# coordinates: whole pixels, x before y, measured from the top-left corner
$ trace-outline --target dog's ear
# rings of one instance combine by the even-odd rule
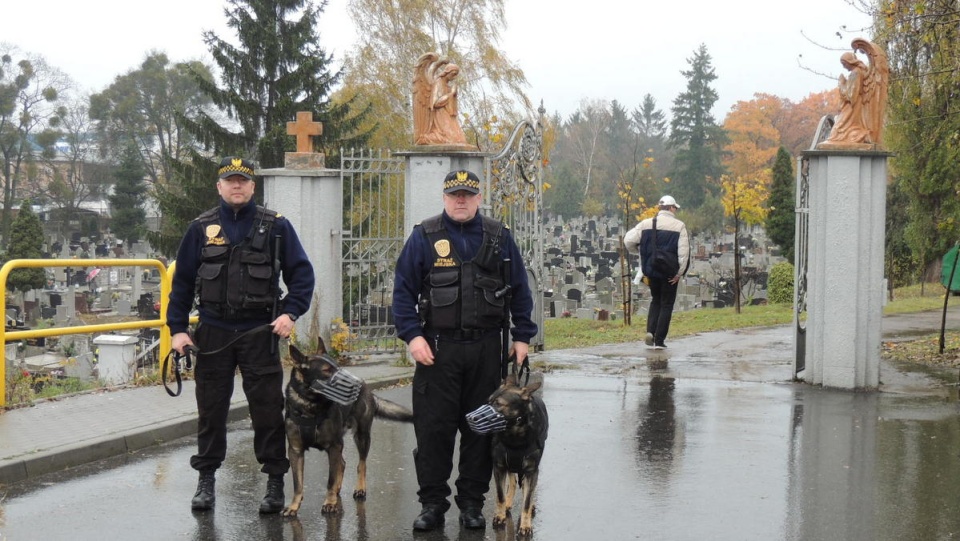
[[[316,354],[321,355],[326,354],[327,350],[325,346],[325,343],[322,338],[318,336],[318,345],[317,349]]]
[[[522,395],[524,399],[528,399],[532,394],[542,386],[542,382],[538,381],[528,385],[522,389]]]
[[[289,347],[289,352],[294,362],[298,364],[302,364],[304,360],[304,356],[297,347],[291,344]]]
[[[517,386],[516,375],[512,373],[508,374],[503,384],[505,388],[506,387],[515,387]]]

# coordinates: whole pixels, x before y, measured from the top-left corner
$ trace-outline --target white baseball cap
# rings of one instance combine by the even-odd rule
[[[680,206],[673,197],[669,195],[664,195],[659,201],[658,206],[673,206],[680,209]]]

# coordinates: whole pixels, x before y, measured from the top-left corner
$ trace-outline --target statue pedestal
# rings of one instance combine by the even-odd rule
[[[879,385],[879,365],[881,350],[881,321],[885,290],[883,285],[887,160],[890,154],[886,152],[867,152],[814,150],[803,153],[809,161],[809,218],[807,279],[808,285],[805,357],[805,371],[798,375],[805,381],[827,387],[846,389],[876,389]]]
[[[404,231],[408,236],[414,225],[431,216],[438,214],[443,210],[442,195],[443,178],[451,171],[460,169],[472,171],[480,178],[485,187],[487,182],[485,167],[485,157],[489,154],[473,150],[466,150],[458,146],[430,146],[415,150],[394,153],[394,156],[404,157],[406,161],[405,186]]]

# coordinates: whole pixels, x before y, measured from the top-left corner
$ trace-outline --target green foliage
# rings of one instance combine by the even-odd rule
[[[113,194],[109,196],[112,211],[111,229],[118,239],[122,239],[129,243],[138,242],[145,230],[145,220],[146,214],[144,208],[147,188],[143,180],[144,170],[137,148],[131,143],[123,151],[119,167],[115,174],[116,182],[114,186]]]
[[[544,205],[550,211],[566,218],[570,218],[580,215],[580,208],[583,191],[583,183],[578,181],[570,164],[562,161],[550,167],[550,172],[552,188],[544,192]]]
[[[960,28],[955,24],[956,6],[948,2],[897,2],[884,4],[882,15],[875,17],[876,41],[885,47],[890,65],[888,106],[884,141],[895,156],[890,163],[898,193],[907,202],[901,210],[888,204],[888,223],[893,225],[897,213],[904,209],[906,219],[898,225],[904,229],[904,236],[887,245],[888,253],[910,247],[914,280],[960,238],[960,147],[957,136],[960,131],[960,95],[956,91],[960,83],[960,72],[956,68],[960,58]],[[892,269],[894,277],[901,274],[901,269]]]
[[[38,259],[43,257],[42,251],[43,233],[40,221],[32,209],[29,201],[24,200],[21,205],[20,210],[12,228],[9,247],[6,255],[8,260],[19,259]],[[20,291],[26,291],[40,288],[46,285],[46,276],[43,268],[20,268],[10,272],[7,282],[7,287]]]
[[[717,197],[708,195],[701,206],[694,211],[686,208],[682,208],[677,212],[677,217],[686,224],[688,231],[691,236],[695,236],[703,233],[719,238],[722,234],[724,230],[724,209],[722,201]]]
[[[154,196],[163,215],[160,231],[148,232],[146,236],[152,247],[169,258],[174,256],[189,223],[201,213],[218,205],[220,198],[215,187],[219,160],[213,161],[206,157],[194,152],[189,159],[171,164],[171,169],[176,182],[156,185],[154,191]]]
[[[773,177],[769,197],[767,201],[769,211],[766,219],[765,230],[771,241],[781,248],[781,254],[790,262],[794,262],[795,224],[795,182],[792,158],[785,148],[780,147],[777,154],[773,170]]]
[[[885,222],[885,254],[886,276],[892,287],[902,287],[910,284],[915,278],[917,273],[915,271],[916,264],[906,237],[904,225],[912,220],[908,210],[909,201],[902,189],[903,185],[899,183],[892,183],[887,186],[887,200]]]
[[[711,110],[719,96],[710,84],[717,78],[705,45],[701,44],[693,58],[687,60],[691,69],[681,72],[687,79],[687,88],[674,100],[672,110],[671,131],[668,142],[670,147],[676,150],[671,183],[672,194],[682,205],[692,209],[700,206],[708,194],[718,195],[720,179],[724,171],[721,164],[722,150],[726,145],[728,137],[712,116]]]
[[[90,97],[90,118],[94,120],[98,146],[102,155],[120,160],[130,144],[140,150],[137,157],[142,166],[143,173],[155,183],[171,178],[169,163],[183,158],[187,148],[197,148],[197,142],[178,121],[178,117],[191,117],[211,103],[210,98],[200,92],[196,79],[213,80],[208,67],[199,62],[171,63],[165,53],[153,52],[147,56],[138,69],[116,77],[113,83],[101,92]]]
[[[227,0],[227,25],[236,32],[235,45],[208,30],[203,36],[221,75],[221,86],[199,74],[195,79],[202,91],[233,120],[230,126],[221,125],[218,116],[201,110],[195,118],[183,119],[185,127],[218,156],[236,154],[254,160],[260,168],[283,167],[285,152],[296,150],[294,138],[286,134],[286,123],[295,119],[297,111],[309,111],[324,124],[322,137],[314,140],[314,146],[325,152],[329,164],[338,159],[339,147],[362,147],[369,135],[355,131],[363,115],[351,110],[351,102],[334,104],[328,99],[333,87],[340,82],[343,73],[331,71],[332,58],[319,44],[321,40],[316,31],[317,21],[326,3],[316,4],[309,0]],[[232,124],[238,125],[239,131],[232,131]]]
[[[24,165],[30,161],[33,144],[42,145],[41,155],[49,154],[56,138],[53,134],[59,119],[56,104],[66,86],[64,78],[46,66],[42,58],[19,54],[18,50],[0,42],[0,183],[3,195],[3,206],[0,218],[0,236],[9,239],[13,210],[19,191],[19,184],[25,175]]]
[[[768,302],[774,304],[792,304],[794,292],[794,266],[788,262],[781,262],[774,265],[770,268],[768,280]]]

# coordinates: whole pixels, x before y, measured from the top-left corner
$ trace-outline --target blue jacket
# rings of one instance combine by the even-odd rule
[[[656,244],[660,250],[671,251],[677,254],[680,267],[679,276],[685,275],[689,266],[691,251],[688,233],[684,223],[675,217],[670,210],[660,210],[657,215],[657,225]],[[674,277],[661,275],[652,268],[652,258],[655,250],[653,228],[653,218],[649,218],[642,221],[635,227],[626,233],[624,237],[624,246],[632,253],[639,253],[642,272],[645,276],[667,280]]]
[[[419,223],[405,243],[396,265],[393,299],[393,314],[398,337],[408,343],[417,336],[424,336],[417,308],[420,294],[423,283],[433,264],[433,248]],[[505,227],[502,237],[502,247],[511,259],[511,275],[512,297],[510,310],[512,327],[511,334],[514,341],[528,343],[537,333],[537,326],[531,318],[533,302],[522,257],[509,231]],[[471,261],[476,255],[483,241],[482,219],[479,213],[470,221],[462,223],[452,220],[444,211],[443,222],[454,248],[463,261]]]
[[[273,234],[281,237],[281,275],[288,291],[282,298],[276,314],[288,313],[298,317],[307,311],[311,303],[315,282],[314,271],[294,229],[288,220],[278,215],[273,227]],[[187,331],[189,314],[194,304],[196,276],[200,263],[201,250],[207,240],[199,220],[194,220],[189,226],[179,246],[167,313],[167,324],[172,334]],[[226,236],[232,244],[240,244],[250,231],[257,213],[257,204],[252,201],[235,213],[229,204],[220,200],[220,223]],[[200,309],[200,321],[217,327],[240,331],[250,329],[269,322],[268,318],[225,322]]]

